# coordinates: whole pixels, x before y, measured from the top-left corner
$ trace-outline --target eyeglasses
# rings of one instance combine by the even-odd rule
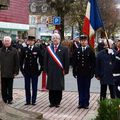
[[[52,38],[55,39],[60,39],[58,38],[54,37],[56,38]]]

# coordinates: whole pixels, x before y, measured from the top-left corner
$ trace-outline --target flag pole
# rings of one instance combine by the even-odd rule
[[[107,43],[109,49],[110,47],[110,45],[108,39],[108,35],[104,26],[103,24],[103,28],[105,35],[105,36]]]

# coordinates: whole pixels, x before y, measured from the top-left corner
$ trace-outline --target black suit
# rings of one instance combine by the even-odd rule
[[[89,46],[88,45],[84,51],[82,51],[82,45],[81,47],[75,50],[73,57],[73,76],[76,77],[77,77],[78,88],[79,96],[79,105],[85,107],[89,106],[90,92],[90,86],[91,78],[93,78],[95,70],[95,54]]]
[[[40,74],[42,70],[43,62],[43,57],[41,53],[41,50],[37,47],[33,46],[32,51],[29,47],[28,45],[27,47],[23,48],[21,52],[20,66],[22,74],[24,75],[25,81],[25,85],[26,99],[26,103],[30,104],[31,102],[31,96],[32,96],[32,103],[34,104],[36,101],[37,91],[38,77]],[[31,95],[30,88],[30,83],[32,83],[32,95]],[[39,66],[40,64],[41,68],[40,70]],[[39,59],[39,64],[38,62]]]

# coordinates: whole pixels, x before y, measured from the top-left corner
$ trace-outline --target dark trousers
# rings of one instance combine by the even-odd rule
[[[91,78],[84,76],[78,76],[77,79],[78,90],[79,96],[79,105],[85,107],[89,106],[90,92],[90,88]]]
[[[120,86],[120,76],[118,76],[117,78],[116,76],[115,83],[115,87],[116,97],[119,98],[120,98],[120,90],[118,90],[118,86]]]
[[[36,97],[37,97],[37,85],[38,85],[38,75],[28,75],[28,74],[26,74],[24,76],[25,77],[25,94],[26,94],[26,103],[31,103],[32,102],[32,103],[35,103],[36,102]],[[30,89],[31,88],[31,84],[32,84],[32,95],[31,95],[31,89]],[[32,96],[32,97],[31,97]]]
[[[62,99],[62,89],[61,91],[59,90],[49,90],[49,100],[51,105],[60,105],[60,103]]]
[[[100,96],[100,100],[104,100],[106,98],[107,86],[106,84],[101,84]],[[115,97],[115,86],[113,85],[108,85],[109,87],[110,93],[110,97],[114,99]]]
[[[13,78],[1,78],[1,91],[3,100],[5,103],[10,102],[13,100]]]

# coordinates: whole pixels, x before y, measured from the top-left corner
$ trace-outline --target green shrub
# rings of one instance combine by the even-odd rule
[[[120,120],[120,99],[107,99],[99,102],[98,114],[94,120]]]

